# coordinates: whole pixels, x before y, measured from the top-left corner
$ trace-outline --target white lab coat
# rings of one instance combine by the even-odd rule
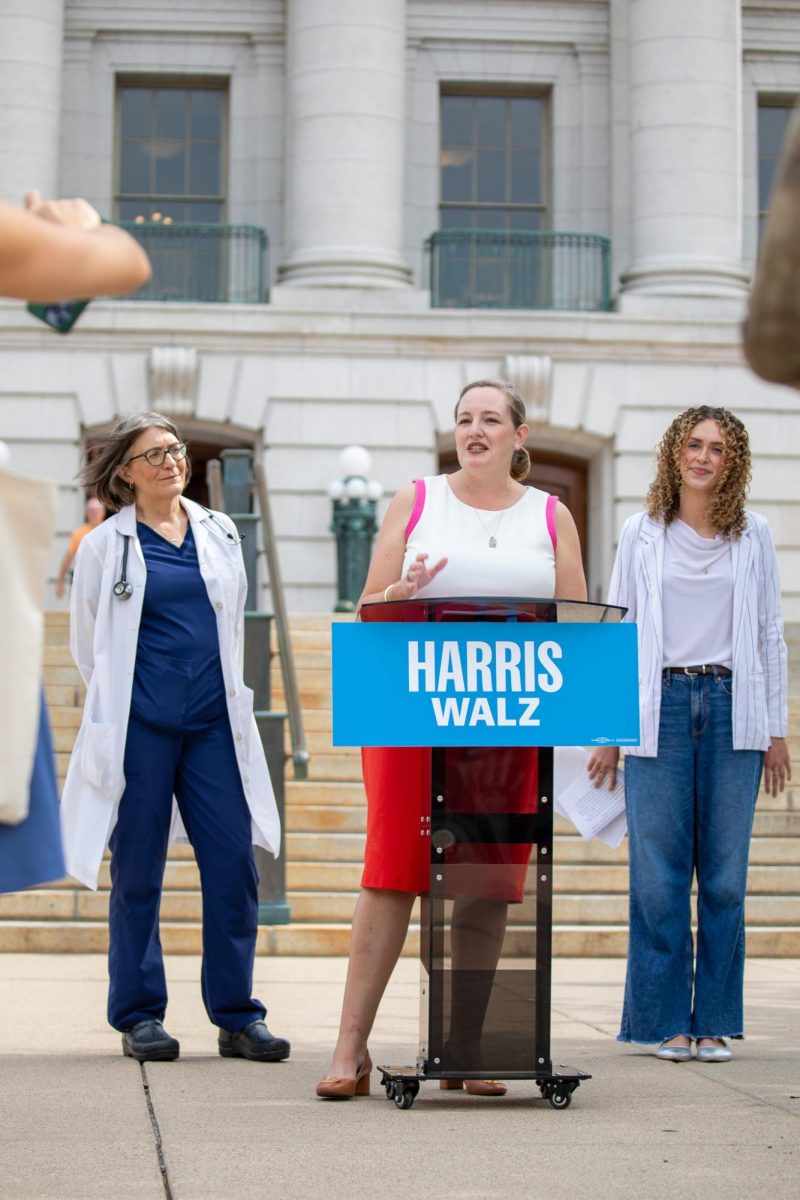
[[[71,652],[87,688],[83,717],[67,773],[61,807],[65,854],[69,874],[95,890],[101,861],[114,828],[125,784],[123,765],[139,631],[146,579],[146,564],[136,532],[135,505],[123,508],[83,538],[76,557],[71,597]],[[277,855],[280,848],[280,826],[274,794],[253,711],[253,692],[243,683],[244,611],[246,580],[240,547],[225,536],[236,531],[228,517],[181,498],[193,531],[200,570],[216,615],[227,705],[241,779],[252,820],[253,842]],[[130,536],[126,578],[134,590],[129,600],[114,596],[113,587],[120,576],[125,534]],[[174,800],[170,840],[188,840]]]

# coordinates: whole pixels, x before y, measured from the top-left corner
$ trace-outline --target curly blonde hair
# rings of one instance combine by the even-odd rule
[[[681,454],[694,427],[701,422],[709,419],[717,422],[723,435],[725,452],[721,478],[711,502],[711,519],[718,532],[737,541],[746,526],[745,502],[751,477],[751,457],[748,434],[741,420],[725,408],[702,405],[687,409],[672,421],[656,449],[656,474],[646,497],[646,509],[651,518],[663,520],[666,526],[675,519],[679,511],[682,483],[680,469]]]

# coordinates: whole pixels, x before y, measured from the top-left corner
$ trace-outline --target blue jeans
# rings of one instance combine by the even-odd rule
[[[630,910],[628,967],[619,1040],[653,1043],[683,1034],[692,1038],[743,1037],[743,982],[745,947],[744,906],[750,837],[763,760],[762,751],[733,751],[731,713],[732,680],[728,677],[664,675],[657,758],[628,756],[624,767],[630,862]],[[698,887],[696,960],[692,940],[690,898],[693,875]]]

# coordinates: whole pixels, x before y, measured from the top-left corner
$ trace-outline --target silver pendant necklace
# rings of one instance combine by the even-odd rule
[[[500,514],[500,517],[495,528],[494,533],[491,533],[476,508],[472,509],[488,538],[488,544],[489,548],[495,548],[497,545],[497,537],[504,515],[507,510],[503,509]]]
[[[730,546],[726,545],[721,552],[718,553],[706,563],[702,573],[707,576],[711,567],[724,558],[729,552]]]
[[[695,528],[682,518],[679,518],[680,524],[685,526],[694,533],[695,537],[707,542],[711,540],[713,544],[700,550],[700,559],[697,571],[699,575],[708,576],[710,569],[727,556],[730,552],[730,543],[729,539],[723,539],[720,546],[717,535],[710,539],[699,533]],[[693,558],[698,558],[698,548],[686,541],[686,535],[681,535],[679,529],[673,530],[667,527],[666,537],[670,540],[677,539],[673,544],[678,548],[683,540],[683,550],[690,552]]]
[[[159,530],[156,531],[162,534],[161,535],[166,540],[172,544],[176,545],[180,545],[182,540],[179,534],[175,535],[171,535],[168,533],[163,533]]]

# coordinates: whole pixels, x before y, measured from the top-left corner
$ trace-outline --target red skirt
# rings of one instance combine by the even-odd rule
[[[402,747],[363,747],[362,764],[367,801],[367,838],[361,887],[419,893],[428,892],[431,857],[430,824],[430,749]],[[459,754],[457,776],[448,782],[452,811],[535,813],[538,809],[538,750],[515,747],[473,751],[466,749]],[[448,890],[460,894],[519,902],[523,897],[531,844],[457,844],[445,854]]]

